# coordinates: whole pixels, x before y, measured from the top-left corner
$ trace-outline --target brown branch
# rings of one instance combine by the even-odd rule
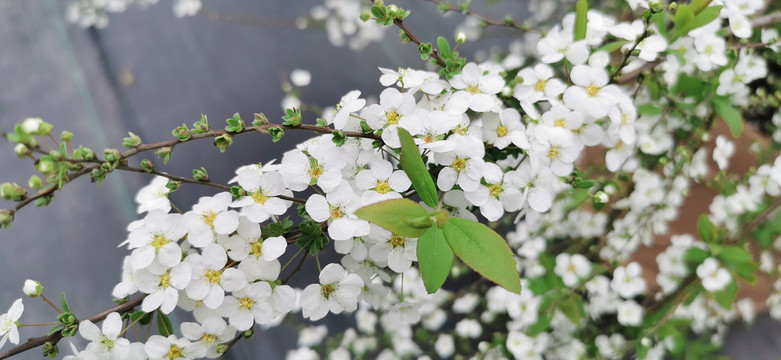
[[[48,342],[56,343],[62,339],[63,335],[59,331],[52,334],[34,338],[31,338],[26,342],[0,354],[0,360],[8,358],[15,355],[43,345]],[[137,306],[143,301],[144,297],[142,296],[111,308],[105,311],[90,317],[88,320],[94,323],[102,321],[110,314],[114,312],[122,313],[130,311]]]
[[[751,20],[751,24],[752,28],[760,28],[769,27],[781,22],[781,12],[773,12],[775,13],[768,14],[755,18]]]
[[[403,22],[403,21],[398,19],[394,19],[394,24],[402,30],[409,38],[413,42],[419,46],[423,43],[409,30]],[[436,61],[438,65],[442,67],[446,67],[445,61],[441,58],[436,49],[434,49],[431,54],[431,55]],[[373,4],[375,0],[371,0]]]
[[[463,10],[456,6],[436,0],[424,0],[440,6],[445,5],[449,7],[444,11],[449,12],[456,12],[473,17],[479,20],[487,26],[493,26],[506,27],[526,31],[531,31],[533,32],[542,33],[542,31],[533,28],[525,24],[517,24],[513,19],[513,23],[508,23],[502,20],[497,20],[491,19],[481,14],[469,9]]]

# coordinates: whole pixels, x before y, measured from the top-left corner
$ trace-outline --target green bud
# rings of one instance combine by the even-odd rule
[[[61,332],[64,338],[65,337],[70,337],[75,335],[78,329],[78,325],[73,324],[75,325],[71,325],[65,326],[65,327]]]
[[[346,140],[346,135],[341,131],[334,130],[336,131],[332,131],[332,136],[333,134],[332,141],[338,146],[343,146]]]
[[[270,135],[272,135],[272,140],[273,142],[277,142],[281,139],[284,134],[285,133],[283,128],[277,127],[273,127],[268,129]]]
[[[264,113],[255,113],[254,116],[253,126],[261,126],[269,124],[269,122],[267,118]]]
[[[15,186],[9,182],[5,182],[5,183],[0,184],[0,197],[6,200],[10,200],[15,192]]]
[[[156,153],[159,159],[163,159],[165,165],[169,161],[173,151],[173,147],[164,147],[157,150]]]
[[[54,125],[44,122],[39,127],[38,135],[42,136],[46,136],[50,135]]]
[[[73,158],[77,160],[81,160],[90,161],[95,159],[95,153],[91,149],[80,146],[79,148],[74,150],[73,154]]]
[[[72,132],[66,131],[62,131],[60,136],[60,140],[66,142],[68,142],[72,140],[73,134]]]
[[[174,192],[180,189],[182,182],[173,180],[169,180],[165,187],[171,191],[169,192]]]
[[[45,175],[48,175],[57,170],[54,162],[52,160],[48,159],[40,159],[35,166],[37,170],[41,173]]]
[[[240,186],[232,186],[230,190],[231,193],[233,197],[237,199],[242,197],[246,195],[246,191]]]
[[[677,10],[677,6],[678,6],[676,2],[671,2],[668,7],[669,10],[671,11],[675,11]]]
[[[219,344],[216,349],[216,350],[218,354],[222,354],[228,351],[230,347],[228,345],[224,344]]]
[[[13,212],[11,210],[5,209],[0,209],[0,227],[5,228],[6,228],[13,222],[14,218]]]
[[[285,109],[286,115],[282,117],[283,121],[283,125],[292,126],[299,126],[302,120],[301,111],[300,109],[295,108],[293,109]]]
[[[193,172],[193,177],[195,180],[205,182],[209,180],[209,177],[207,172],[205,168],[201,167],[200,169],[194,169]]]
[[[399,35],[401,39],[402,44],[405,44],[409,42],[410,40],[409,36],[407,34],[404,30],[399,30]]]
[[[514,20],[512,16],[508,14],[504,18],[504,23],[509,26],[513,26],[514,24]]]
[[[42,196],[36,199],[34,204],[38,207],[48,206],[54,198],[54,194],[50,194],[48,195]]]
[[[16,154],[19,158],[23,158],[27,157],[31,155],[31,152],[27,146],[21,143],[20,143],[15,146],[14,150]]]
[[[231,146],[233,141],[232,137],[228,134],[223,134],[223,135],[216,137],[214,141],[214,145],[219,148],[220,152],[224,152]]]
[[[112,168],[116,168],[122,158],[122,156],[118,149],[104,149],[104,158],[110,165],[111,163]]]
[[[39,189],[43,186],[41,178],[36,175],[32,175],[29,179],[28,182],[28,186],[33,189]]]
[[[396,17],[400,10],[397,5],[393,4],[387,6],[386,9],[387,16],[391,18],[396,18]]]
[[[55,161],[59,161],[61,160],[63,156],[62,153],[56,150],[51,150],[49,153],[50,158]]]
[[[50,341],[43,344],[42,349],[42,354],[44,357],[48,357],[52,359],[53,359],[57,356],[59,352],[57,344],[53,342]]]
[[[599,190],[594,196],[594,199],[595,203],[600,203],[602,204],[607,203],[607,202],[609,198],[608,194],[603,191]]]
[[[245,124],[239,113],[235,113],[232,118],[226,119],[227,126],[225,128],[226,131],[231,132],[241,132],[244,128]]]
[[[129,136],[123,139],[123,146],[133,149],[139,147],[142,143],[142,141],[140,137],[132,132],[129,132]]]
[[[366,22],[370,20],[371,18],[371,12],[368,10],[363,10],[360,15],[360,17],[361,21]]]
[[[183,124],[183,125],[172,130],[172,135],[179,139],[181,141],[186,141],[190,139],[191,137],[191,133],[189,129],[187,128],[186,124]]]
[[[141,162],[141,166],[144,171],[148,173],[151,173],[154,169],[154,164],[151,160],[147,159],[143,159]]]
[[[75,322],[76,318],[74,314],[66,311],[66,312],[59,314],[57,318],[58,322],[65,324],[72,324]]]
[[[251,329],[244,331],[241,336],[244,338],[252,340],[250,339],[252,339],[254,335],[254,331]]]
[[[202,134],[207,132],[210,131],[210,127],[208,123],[207,116],[203,114],[202,114],[200,120],[195,122],[193,125],[192,133],[197,134]]]

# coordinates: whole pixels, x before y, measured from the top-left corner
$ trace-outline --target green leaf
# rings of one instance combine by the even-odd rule
[[[666,38],[667,37],[666,16],[665,12],[660,12],[653,15],[653,20],[656,25],[657,25],[657,29],[659,30],[660,35]]]
[[[587,30],[587,20],[588,4],[587,0],[578,0],[576,4],[576,20],[574,30],[574,41],[577,41],[585,39]]]
[[[671,43],[675,40],[681,36],[685,35],[688,31],[687,29],[693,21],[694,17],[694,14],[691,10],[688,5],[684,4],[678,5],[678,6],[673,19],[674,27],[672,31],[672,36]]]
[[[440,54],[442,58],[449,58],[451,54],[451,52],[449,44],[446,38],[441,36],[440,35],[437,39],[437,44],[439,51]]]
[[[506,242],[499,234],[483,224],[474,221],[458,218],[451,218],[444,227],[445,238],[456,255],[468,266],[486,278],[514,293],[520,293],[521,289],[519,276],[513,254]]]
[[[369,205],[356,210],[355,215],[362,219],[369,221],[399,235],[406,237],[417,238],[423,235],[434,223],[429,213],[420,205],[409,199],[392,199]]]
[[[604,51],[610,53],[617,50],[622,46],[627,43],[629,42],[625,40],[618,40],[609,43],[605,45],[598,49],[597,48],[597,52],[600,51]]]
[[[575,325],[579,324],[584,314],[582,311],[582,300],[577,299],[574,297],[568,297],[559,303],[559,308]]]
[[[685,261],[697,265],[701,264],[706,258],[710,256],[709,252],[703,249],[696,247],[690,247],[686,252],[684,256]]]
[[[722,8],[722,6],[714,6],[710,7],[707,7],[698,13],[695,11],[696,15],[692,21],[686,29],[686,33],[698,28],[704,26],[717,19],[718,19]],[[694,6],[694,4],[691,5]]]
[[[637,110],[638,114],[643,115],[658,115],[662,113],[661,109],[658,107],[651,104],[642,104],[644,105],[639,105],[637,106]]]
[[[752,255],[744,248],[737,245],[723,247],[719,256],[720,260],[727,265],[733,265],[735,266],[747,263],[751,263],[753,259]]]
[[[417,250],[417,255],[420,272],[422,278],[426,289],[430,293],[434,293],[440,288],[447,278],[452,266],[453,258],[453,252],[445,239],[444,232],[437,225],[433,225],[418,239]]]
[[[71,311],[68,304],[65,293],[63,292],[61,296],[61,301],[64,313],[65,312],[71,312]]]
[[[157,313],[157,325],[159,334],[166,337],[173,334],[173,328],[172,323],[169,317],[165,314],[159,310],[155,313]]]
[[[417,146],[408,131],[402,128],[398,128],[398,133],[401,145],[401,156],[400,163],[402,168],[408,176],[414,188],[424,203],[433,208],[437,208],[438,202],[438,196],[436,187],[432,178],[427,168],[422,159]]]
[[[701,240],[707,243],[712,243],[716,241],[718,237],[718,232],[716,228],[707,215],[703,214],[699,216],[697,223],[697,231],[699,235]]]
[[[726,123],[729,126],[731,134],[736,138],[741,134],[743,127],[743,119],[739,111],[733,107],[728,97],[720,96],[715,96],[712,101],[712,103],[716,112]]]
[[[540,314],[539,314],[537,322],[526,329],[525,334],[528,336],[533,337],[548,329],[552,320],[553,316],[553,312],[545,312]]]
[[[703,10],[707,8],[712,1],[713,0],[693,0],[692,2],[691,0],[690,8],[695,15],[696,15],[700,14]]]
[[[730,281],[730,283],[724,290],[714,293],[713,293],[715,301],[718,303],[725,309],[729,310],[736,296],[738,288],[736,283],[734,279]]]

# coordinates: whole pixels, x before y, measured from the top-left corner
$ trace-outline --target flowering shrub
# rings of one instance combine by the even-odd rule
[[[133,132],[122,142],[126,150],[106,149],[99,153],[73,143],[74,135],[64,130],[56,139],[53,126],[38,118],[27,118],[6,135],[19,157],[33,160],[36,172],[26,186],[3,182],[0,196],[17,204],[0,212],[0,225],[7,227],[27,204],[48,205],[59,188],[84,175],[99,183],[116,170],[145,172],[156,177],[135,196],[142,218],[129,225],[121,279],[112,292],[118,306],[85,319],[72,314],[64,293],[59,307],[46,298],[42,283],[25,282],[24,294],[43,299],[60,313],[48,334],[0,354],[1,359],[41,345],[44,355],[55,357],[62,337],[80,336],[90,343],[65,358],[153,359],[218,358],[243,338],[251,338],[256,324],[268,329],[297,312],[310,321],[345,312],[354,314],[354,327],[325,339],[326,328],[314,326],[301,330],[298,347],[287,358],[429,358],[467,357],[532,359],[705,357],[717,350],[729,321],[753,319],[755,302],[781,318],[781,280],[767,299],[738,296],[738,285],[779,275],[775,263],[781,244],[779,133],[781,128],[778,38],[779,9],[761,0],[697,0],[684,4],[639,0],[621,2],[614,15],[590,8],[586,0],[539,36],[530,51],[513,46],[502,56],[477,63],[458,54],[457,48],[480,31],[460,32],[453,41],[441,36],[433,43],[421,41],[403,22],[411,12],[378,0],[370,4],[332,0],[312,11],[312,19],[323,20],[332,42],[358,48],[375,35],[349,40],[357,31],[378,35],[380,26],[398,26],[403,42],[414,42],[432,70],[379,68],[378,79],[385,88],[373,104],[356,89],[314,121],[305,120],[296,91],[291,90],[282,122],[274,124],[259,112],[250,123],[237,114],[215,129],[206,117],[173,130],[173,140],[147,144]],[[194,169],[192,178],[168,174],[142,155],[153,153],[166,164],[180,143],[208,139],[223,152],[245,133],[267,134],[275,143],[289,131],[307,131],[317,135],[286,152],[281,160],[242,166],[228,184],[213,183],[204,168]],[[747,119],[755,119],[772,140],[758,141],[750,148],[757,164],[746,174],[726,173]],[[673,233],[671,226],[695,185],[716,191],[706,212],[694,216],[696,233]],[[73,16],[84,25],[105,24],[105,12],[124,9],[130,1],[78,1]],[[23,304],[20,298],[0,318],[0,346],[19,343]],[[219,192],[202,198],[185,213],[169,201],[168,195],[193,184],[208,186]],[[493,24],[530,32],[532,24],[491,20],[471,10],[467,1],[455,7],[439,2],[441,11],[462,11],[485,26]],[[298,288],[289,282],[307,260],[317,264],[318,281]],[[200,0],[175,2],[178,14],[198,13]],[[168,316],[176,308],[192,313],[193,322],[172,323]],[[308,85],[311,75],[300,70],[291,74],[292,89]],[[656,264],[649,269],[638,261],[647,248],[657,248]],[[154,325],[158,335],[129,336],[128,329]],[[535,2],[543,21],[553,10]],[[338,262],[321,263],[322,254],[337,254]]]

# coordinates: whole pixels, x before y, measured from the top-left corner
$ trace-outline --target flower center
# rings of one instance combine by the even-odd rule
[[[202,339],[201,337],[201,342],[207,343],[208,344],[212,344],[217,340],[217,336],[213,334],[203,334]]]
[[[554,159],[558,157],[559,155],[559,148],[554,146],[551,146],[547,156],[552,159]]]
[[[392,190],[391,189],[387,181],[381,180],[377,180],[375,184],[375,188],[374,188],[377,193],[383,194],[387,193]]]
[[[338,219],[343,217],[344,213],[339,206],[330,206],[329,204],[330,211],[329,209],[330,218],[333,219]]]
[[[503,191],[503,187],[501,183],[497,183],[499,184],[495,184],[488,187],[490,196],[494,197],[498,197]]]
[[[553,122],[555,127],[559,127],[564,128],[566,124],[565,119],[559,119]]]
[[[479,85],[471,85],[467,87],[467,91],[471,94],[475,94],[479,93]]]
[[[221,271],[211,270],[212,269],[205,271],[203,275],[207,280],[210,284],[215,284],[219,283],[221,275]]]
[[[436,137],[432,135],[429,134],[425,136],[423,140],[424,140],[425,143],[431,143],[435,141],[436,141]]]
[[[264,195],[262,191],[260,190],[257,192],[251,194],[253,195],[251,195],[253,199],[256,203],[263,204],[268,200],[268,197]],[[310,175],[311,173],[311,168],[310,170]]]
[[[390,125],[397,125],[401,115],[396,112],[397,111],[393,111],[389,113],[386,113],[387,124]]]
[[[167,272],[159,277],[159,287],[163,288],[167,288],[171,286],[171,282],[170,269],[169,272]]]
[[[586,87],[586,91],[589,96],[592,97],[596,97],[598,94],[600,90],[601,89],[597,86],[593,85],[590,85]]]
[[[262,255],[262,242],[263,241],[259,240],[258,241],[252,242],[250,246],[250,250],[249,254],[254,256],[259,257]]]
[[[102,336],[99,342],[99,343],[104,350],[109,351],[114,347],[114,341],[111,340],[105,336]]]
[[[539,92],[543,92],[545,90],[546,82],[548,82],[544,80],[540,80],[534,85],[534,89]]]
[[[181,358],[184,356],[183,351],[183,349],[173,344],[171,344],[168,353],[166,353],[165,358],[168,359],[172,360],[176,359]]]
[[[216,213],[215,215],[210,209],[208,212],[208,213],[202,215],[203,221],[208,225],[211,227],[213,227],[213,223],[216,217]]]
[[[499,125],[496,130],[496,133],[498,137],[503,137],[507,135],[508,133],[508,128],[503,125]]]
[[[467,163],[467,160],[465,159],[460,158],[456,158],[454,162],[452,163],[451,167],[458,172],[459,172],[463,171],[466,167]]]
[[[324,284],[326,285],[321,285],[321,294],[323,298],[328,299],[331,295],[336,289],[334,284]]]
[[[389,240],[389,242],[392,248],[403,247],[405,246],[406,240],[404,237],[396,235],[397,236],[392,236]]]
[[[324,170],[322,166],[318,164],[313,165],[315,166],[310,166],[309,173],[310,177],[314,180],[318,179],[324,172]]]
[[[156,250],[156,252],[162,248],[162,247],[170,242],[164,237],[166,236],[160,235],[158,234],[153,237],[153,242],[152,240],[151,244]]]
[[[244,297],[240,299],[239,300],[240,309],[249,310],[254,306],[255,302],[255,301],[248,297]]]

